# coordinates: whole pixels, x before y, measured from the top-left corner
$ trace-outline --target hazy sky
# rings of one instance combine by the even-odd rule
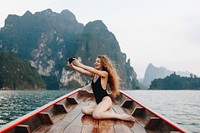
[[[163,66],[170,70],[181,71],[188,71],[200,76],[200,0],[123,0],[95,0],[43,0],[0,0],[0,27],[4,27],[4,21],[9,14],[16,14],[21,16],[28,10],[34,13],[49,8],[58,13],[65,9],[69,10],[75,15],[77,20],[85,25],[90,21],[98,20],[102,20],[110,31],[116,36],[122,51],[127,54],[127,57],[131,59],[131,64],[134,68],[139,78],[143,77],[148,64],[151,63],[158,67]]]

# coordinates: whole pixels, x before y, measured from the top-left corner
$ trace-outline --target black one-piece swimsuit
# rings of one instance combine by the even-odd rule
[[[108,95],[107,91],[102,88],[101,81],[101,77],[99,77],[95,83],[92,79],[91,87],[92,85],[92,89],[96,100],[96,102],[98,105],[106,95],[107,97]]]

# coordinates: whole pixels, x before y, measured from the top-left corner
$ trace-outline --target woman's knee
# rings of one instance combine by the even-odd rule
[[[101,116],[99,112],[94,111],[92,115],[93,118],[96,119],[101,119]]]
[[[112,108],[112,102],[111,98],[107,96],[108,97],[104,97],[102,101],[107,103],[105,104],[108,105],[110,109],[111,106]]]
[[[87,109],[83,108],[82,107],[81,111],[83,114],[87,114]]]
[[[82,113],[88,115],[92,115],[92,114],[94,110],[94,108],[92,107],[83,107],[81,110]]]

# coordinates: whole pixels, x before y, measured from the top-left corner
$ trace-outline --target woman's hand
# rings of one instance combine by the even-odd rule
[[[69,60],[66,65],[71,68],[73,68],[73,64],[71,63],[69,63]]]
[[[94,75],[94,71],[96,71],[96,69],[92,67],[87,66],[81,63],[78,59],[74,58],[73,57],[73,62],[72,60],[71,65],[68,60],[67,66],[83,74],[87,76],[93,77]]]
[[[82,65],[78,59],[74,58],[74,61],[73,59],[72,64],[78,67],[80,67]]]
[[[69,60],[66,65],[71,68],[75,68],[73,67],[75,66],[79,67],[83,64],[79,62],[81,61],[77,60],[79,59],[73,58],[73,60],[70,64]]]

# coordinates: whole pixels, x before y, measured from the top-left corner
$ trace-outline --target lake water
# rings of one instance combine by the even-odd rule
[[[143,90],[139,90],[131,91],[127,90],[126,93],[143,104],[148,107],[172,121],[176,123],[185,129],[192,132],[196,133],[200,133],[200,91],[163,91],[154,90],[156,91]],[[47,103],[71,91],[0,91],[0,126],[5,124],[25,114],[26,114],[35,109],[42,106]]]

